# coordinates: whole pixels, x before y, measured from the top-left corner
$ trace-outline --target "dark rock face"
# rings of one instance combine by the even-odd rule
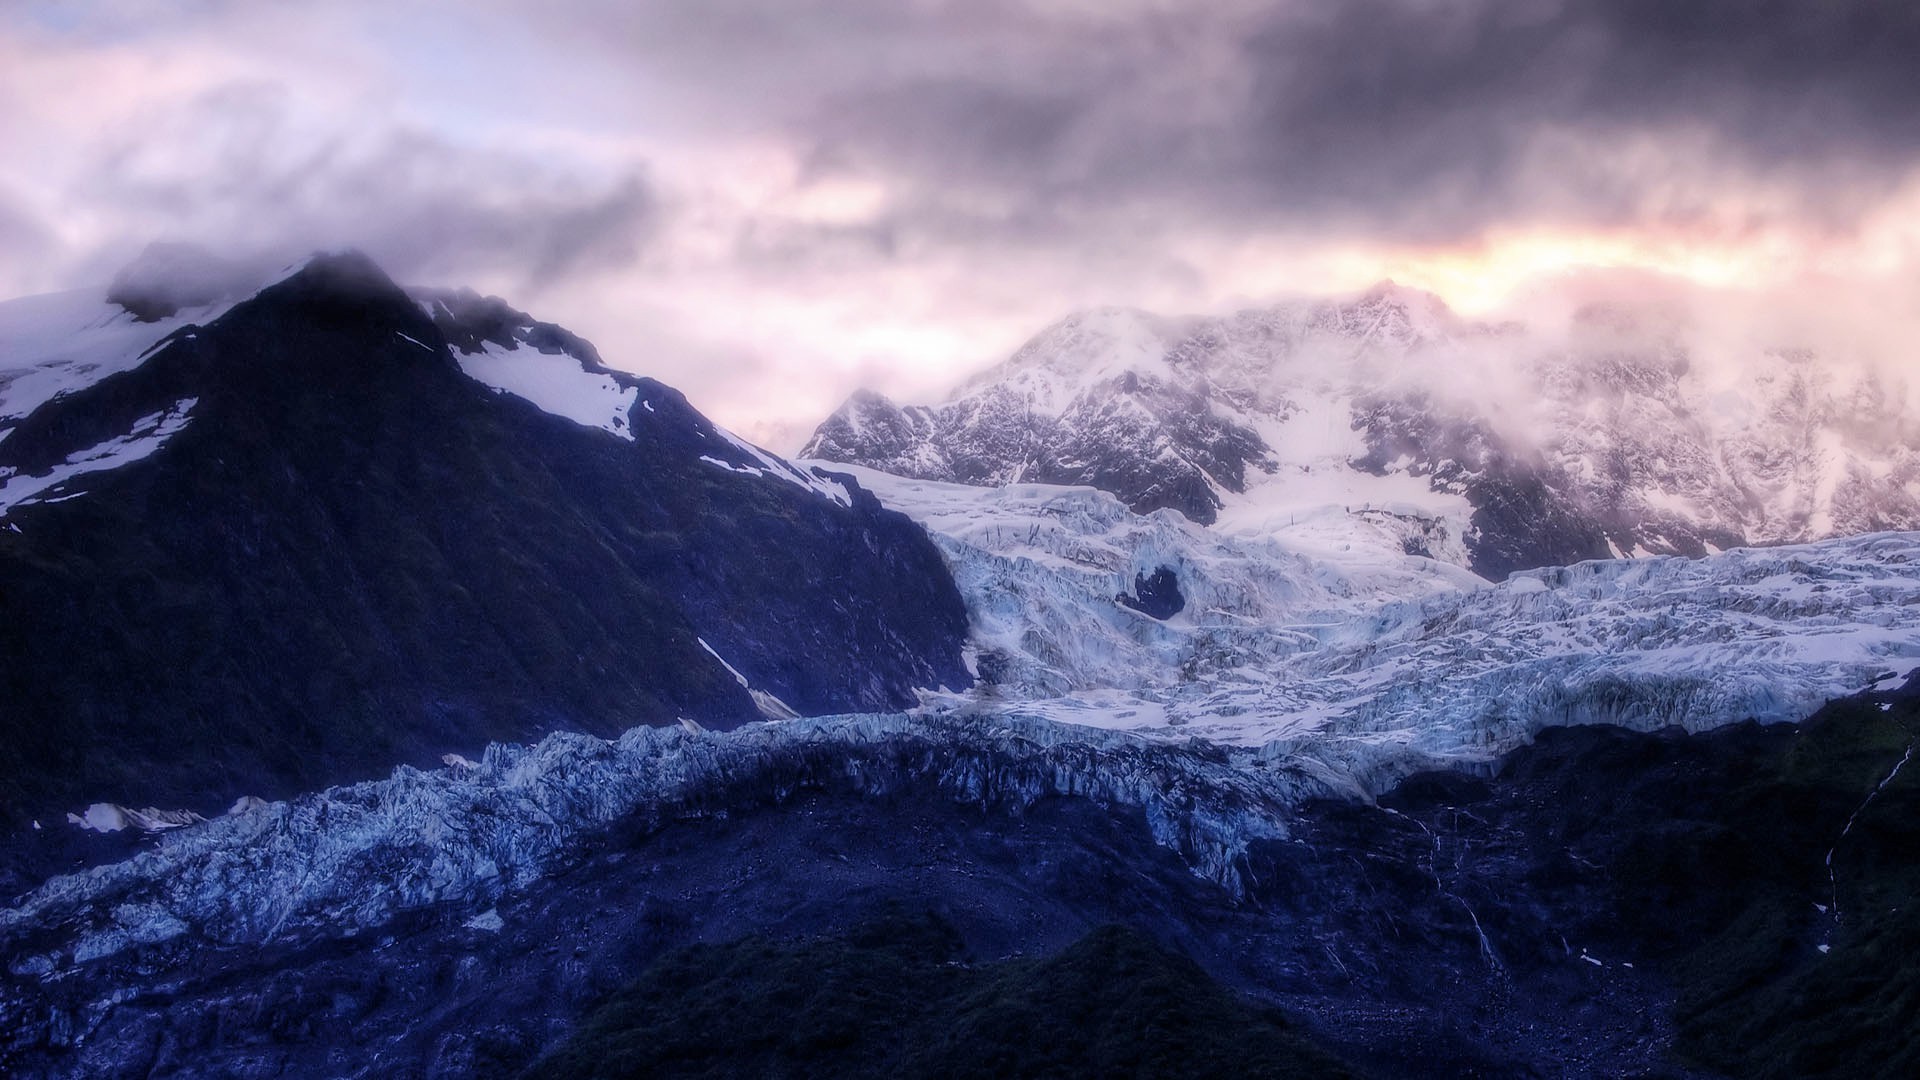
[[[1213,413],[1193,390],[1130,373],[1112,386],[1080,396],[1060,415],[1035,412],[1019,394],[997,388],[946,406],[900,408],[883,396],[864,391],[855,395],[821,426],[800,456],[859,464],[914,478],[987,485],[1020,482],[1091,486],[1115,494],[1138,514],[1172,508],[1201,524],[1213,524],[1222,502],[1214,487],[1243,491],[1249,469],[1265,459],[1266,447],[1255,432]]]
[[[759,939],[679,950],[650,966],[641,978],[591,1015],[577,1034],[529,1071],[545,1078],[810,1075],[855,1078],[1056,1076],[1255,1077],[1346,1077],[1350,1072],[1303,1037],[1275,1010],[1259,1008],[1222,988],[1192,961],[1125,927],[1103,926],[1049,957],[975,961],[952,926],[936,916],[902,914],[839,935],[788,942]]]
[[[146,458],[75,481],[84,496],[14,505],[0,534],[1,819],[19,824],[98,800],[216,810],[239,794],[283,795],[561,728],[603,733],[686,717],[722,727],[761,715],[739,678],[803,714],[901,707],[917,686],[964,685],[965,611],[935,547],[918,528],[845,480],[837,500],[772,472],[659,382],[607,373],[635,392],[629,440],[552,415],[465,377],[449,347],[510,339],[604,373],[588,344],[493,301],[453,295],[433,319],[362,256],[324,257],[209,324],[177,331],[141,367],[48,403],[23,419],[0,445],[0,466],[34,474],[162,416],[185,424]]]
[[[1177,575],[1173,568],[1161,566],[1150,575],[1136,573],[1133,594],[1121,594],[1115,598],[1119,603],[1157,619],[1166,620],[1184,609],[1185,599],[1179,588]]]
[[[730,773],[726,789],[622,820],[585,838],[559,870],[479,911],[464,905],[420,908],[360,934],[299,931],[242,950],[184,936],[83,963],[70,976],[42,979],[30,949],[18,949],[0,979],[0,1064],[20,1075],[120,1075],[191,1069],[204,1075],[515,1076],[581,1028],[602,1038],[623,992],[646,994],[694,943],[746,942],[734,951],[781,963],[779,942],[822,936],[872,948],[914,949],[897,930],[900,914],[939,925],[939,955],[983,968],[1012,955],[1072,957],[1084,934],[1112,923],[1192,959],[1213,981],[1287,1014],[1296,1029],[1368,1075],[1504,1075],[1907,1075],[1914,1020],[1914,834],[1920,778],[1901,769],[1920,725],[1920,698],[1898,693],[1838,701],[1800,727],[1747,725],[1698,736],[1594,727],[1551,730],[1480,777],[1444,772],[1411,778],[1377,805],[1311,802],[1288,820],[1289,837],[1254,841],[1233,865],[1247,891],[1238,898],[1150,839],[1147,814],[1079,796],[1001,799],[1035,774],[990,736],[973,748],[977,789],[964,800],[935,776],[954,767],[905,743],[858,754],[859,768],[810,768],[784,757]],[[1202,795],[1213,750],[1164,747],[1109,759]],[[750,1003],[769,980],[799,995],[828,989],[759,964],[725,977]],[[1155,963],[1110,973],[1115,994],[1159,980]],[[867,1000],[846,1022],[882,1026],[901,1019]],[[830,747],[796,743],[790,751],[824,766]],[[674,1039],[687,1033],[654,1009],[647,1018]],[[683,1019],[725,1027],[709,1010]],[[710,1060],[745,1051],[730,1040]],[[698,974],[677,984],[706,994]]]

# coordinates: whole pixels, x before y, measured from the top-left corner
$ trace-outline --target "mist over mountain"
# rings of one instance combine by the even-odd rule
[[[1566,319],[1489,323],[1458,317],[1436,296],[1386,283],[1352,299],[1287,302],[1219,317],[1170,318],[1119,308],[1074,314],[1043,330],[1005,362],[966,381],[944,403],[901,407],[877,394],[859,393],[819,427],[800,456],[855,463],[911,477],[987,485],[1015,482],[1083,484],[1114,493],[1138,513],[1167,507],[1225,531],[1307,539],[1308,532],[1341,531],[1340,516],[1392,514],[1411,522],[1406,549],[1460,563],[1496,580],[1515,570],[1625,554],[1703,554],[1745,544],[1798,542],[1920,524],[1920,461],[1913,448],[1920,423],[1901,369],[1788,341],[1731,355],[1684,311],[1653,298],[1582,304]]]

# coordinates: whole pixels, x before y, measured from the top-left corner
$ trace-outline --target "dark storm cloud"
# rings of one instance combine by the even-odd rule
[[[1812,219],[1838,222],[1913,169],[1920,147],[1920,5],[1880,0],[1474,0],[1470,2],[1349,0],[1100,19],[1089,25],[1003,5],[954,45],[991,58],[972,76],[932,37],[914,45],[946,75],[878,75],[828,97],[799,125],[819,169],[876,169],[934,189],[991,188],[1023,199],[1026,213],[1072,221],[1149,204],[1254,224],[1352,229],[1416,239],[1446,239],[1509,219],[1621,224],[1704,213],[1728,188],[1762,184],[1784,189]]]
[[[116,206],[147,232],[197,241],[238,254],[289,254],[316,247],[358,246],[399,278],[500,272],[533,291],[572,275],[628,265],[637,257],[655,223],[658,205],[645,179],[635,172],[589,181],[547,164],[539,155],[461,145],[440,134],[404,126],[301,119],[291,93],[272,85],[242,84],[222,87],[142,124],[101,148],[79,189],[82,200]]]
[[[1442,218],[1493,216],[1503,207],[1540,205],[1615,220],[1647,209],[1641,182],[1672,179],[1593,169],[1586,161],[1562,171],[1530,157],[1549,133],[1619,146],[1635,138],[1702,141],[1713,162],[1753,177],[1802,183],[1813,200],[1840,174],[1850,180],[1892,180],[1911,168],[1920,145],[1920,7],[1904,2],[1809,0],[1594,0],[1589,2],[1403,5],[1331,4],[1329,18],[1283,18],[1247,40],[1247,60],[1259,73],[1248,116],[1249,165],[1277,179],[1272,193],[1316,207],[1422,204],[1437,187]],[[1554,183],[1557,193],[1535,190],[1542,179]],[[1674,169],[1702,163],[1674,159]]]

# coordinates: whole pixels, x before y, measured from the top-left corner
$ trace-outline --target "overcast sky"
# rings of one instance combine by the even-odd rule
[[[409,284],[471,284],[589,336],[612,363],[675,383],[717,418],[781,446],[859,385],[928,400],[1072,308],[1119,302],[1171,312],[1220,310],[1281,295],[1356,290],[1384,276],[1437,291],[1463,310],[1496,310],[1523,284],[1595,265],[1642,268],[1718,287],[1751,290],[1879,289],[1896,304],[1920,294],[1920,5],[1907,0],[1181,0],[458,0],[0,0],[0,296],[101,283],[152,238],[195,240],[237,253],[357,245]]]

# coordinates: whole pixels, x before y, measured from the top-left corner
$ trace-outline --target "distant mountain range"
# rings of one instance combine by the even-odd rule
[[[1743,544],[1791,542],[1920,525],[1920,419],[1877,371],[1844,366],[1804,348],[1785,347],[1740,357],[1738,371],[1701,363],[1670,312],[1592,305],[1563,334],[1515,324],[1481,324],[1454,315],[1437,297],[1387,283],[1352,299],[1292,302],[1213,318],[1167,318],[1125,308],[1082,312],[1043,330],[1004,363],[968,381],[943,403],[902,407],[873,392],[859,392],[819,427],[800,457],[859,464],[902,476],[989,485],[1018,481],[1088,485],[1116,494],[1138,513],[1167,508],[1230,531],[1313,541],[1329,532],[1328,515],[1360,517],[1331,532],[1386,533],[1407,551],[1463,564],[1496,581],[1515,570],[1635,553],[1698,555]]]

